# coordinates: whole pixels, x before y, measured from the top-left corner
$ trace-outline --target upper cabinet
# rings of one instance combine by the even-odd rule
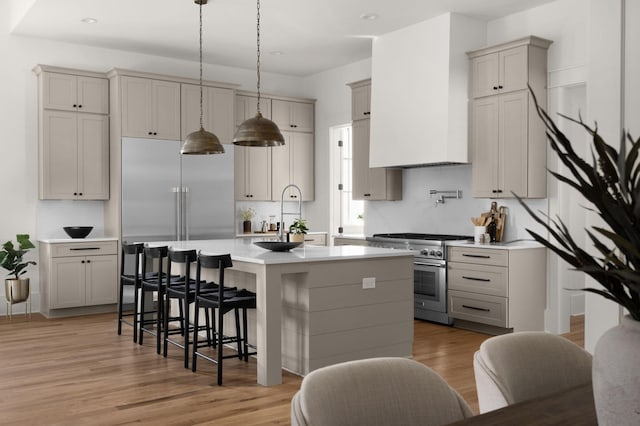
[[[202,91],[203,123],[204,129],[215,134],[223,144],[231,144],[234,135],[235,125],[234,110],[235,92],[233,89],[204,86]],[[182,140],[186,139],[187,135],[200,129],[200,86],[191,84],[181,84],[181,114]]]
[[[272,102],[272,119],[281,131],[312,132],[314,128],[314,107],[313,103],[294,102],[274,99]]]
[[[169,81],[135,77],[123,76],[121,81],[122,113],[122,136],[129,137],[164,139],[177,140],[181,138],[180,125],[181,112],[180,107],[180,83]]]
[[[528,50],[527,46],[518,46],[518,47],[507,49],[503,51],[481,55],[471,59],[472,88],[471,89],[472,97],[476,98],[515,91],[527,89],[528,76],[527,57]]]
[[[475,51],[468,52],[472,76],[470,134],[473,153],[473,196],[487,198],[507,198],[516,195],[526,198],[546,198],[546,140],[544,126],[537,116],[527,85],[531,87],[541,105],[546,105],[547,51],[550,41],[531,36],[508,43]]]
[[[272,200],[279,201],[283,195],[282,192],[287,185],[294,184],[299,187],[302,195],[302,201],[310,201],[314,199],[314,138],[312,133],[282,132],[285,139],[285,146],[272,147]],[[299,194],[295,189],[289,188],[284,195],[284,200],[292,200],[297,201]]]
[[[246,120],[255,116],[257,112],[257,106],[258,98],[253,96],[241,95],[236,95],[236,126],[238,126]],[[263,117],[271,119],[271,111],[272,101],[268,98],[261,97],[260,102],[260,110]]]
[[[364,118],[356,111],[365,112],[369,110],[369,105],[363,102],[363,93],[370,93],[371,80],[367,79],[349,84],[352,89],[352,113],[356,114],[352,119],[352,145],[353,149],[352,156],[352,199],[357,200],[402,200],[402,169],[370,168],[370,121],[368,113]]]
[[[368,119],[371,115],[371,87],[370,83],[362,85],[353,84],[352,87],[352,120]]]
[[[101,114],[108,114],[109,110],[108,85],[108,80],[104,78],[81,76],[50,72],[42,74],[42,107],[46,109],[51,109]]]
[[[39,65],[33,69],[38,76],[39,112],[39,198],[61,200],[109,200],[109,119],[108,114],[109,96],[109,81],[103,75],[96,73]]]

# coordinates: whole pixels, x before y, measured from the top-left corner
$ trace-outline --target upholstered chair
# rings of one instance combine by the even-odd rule
[[[374,358],[347,362],[318,369],[310,373],[303,379],[300,390],[293,396],[291,410],[291,422],[293,426],[301,425],[334,426],[414,425],[427,426],[443,425],[469,417],[473,415],[468,405],[455,390],[450,387],[438,374],[423,364],[409,359],[401,358]]]
[[[519,332],[490,338],[483,342],[474,356],[474,369],[480,414],[522,401],[540,397],[591,382],[591,355],[576,344],[560,336],[543,332]]]

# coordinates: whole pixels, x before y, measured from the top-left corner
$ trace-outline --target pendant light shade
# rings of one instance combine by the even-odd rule
[[[263,117],[260,111],[260,100],[261,96],[260,91],[260,0],[257,0],[257,97],[257,112],[255,117],[245,120],[238,128],[233,139],[233,144],[242,146],[257,147],[267,147],[284,145],[284,138],[277,125],[272,121]]]
[[[207,3],[208,0],[194,0],[195,3],[199,5],[200,17],[199,35],[200,35],[199,44],[200,82],[200,129],[187,135],[187,136],[181,147],[181,154],[187,155],[221,154],[225,152],[223,147],[218,137],[214,134],[203,129],[203,95],[202,72],[202,5]]]

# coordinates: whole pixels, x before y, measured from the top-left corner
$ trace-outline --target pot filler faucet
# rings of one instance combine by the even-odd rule
[[[454,199],[458,199],[462,198],[462,190],[433,190],[433,189],[429,191],[430,196],[433,197],[433,195],[440,195],[440,198],[436,199],[435,207],[437,207],[440,203],[444,204],[446,198]]]
[[[296,184],[290,184],[285,186],[281,194],[281,201],[280,224],[279,235],[278,237],[281,242],[284,241],[284,215],[297,215],[300,220],[302,215],[301,208],[302,204],[302,195],[301,190]],[[284,197],[285,193],[289,188],[293,188],[297,190],[298,194],[296,197],[296,195],[290,196],[298,199],[298,212],[284,212]]]

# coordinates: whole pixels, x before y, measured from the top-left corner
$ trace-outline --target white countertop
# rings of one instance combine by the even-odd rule
[[[238,238],[262,238],[260,237],[269,238],[278,238],[278,231],[268,231],[270,232],[263,233],[259,232],[245,233],[236,234],[235,237]],[[327,234],[327,232],[317,231],[311,231],[306,234],[311,235]]]
[[[350,239],[365,240],[366,238],[366,236],[362,234],[335,234],[331,236],[334,238],[341,238]]]
[[[46,243],[71,243],[94,242],[117,241],[119,238],[111,237],[98,237],[96,238],[60,238],[42,239],[38,239],[39,242]]]
[[[157,246],[166,245],[176,249],[195,249],[200,250],[205,254],[221,254],[230,253],[233,260],[251,263],[266,264],[281,264],[324,261],[337,261],[362,258],[372,258],[413,256],[412,251],[361,246],[305,246],[293,249],[288,252],[274,252],[258,247],[247,239],[240,239],[210,240],[173,241],[157,242],[149,242],[149,246]]]
[[[528,249],[535,248],[543,248],[544,246],[533,240],[516,240],[512,241],[508,241],[493,243],[475,243],[472,241],[457,241],[447,242],[447,247],[463,247],[484,248],[508,250]]]

